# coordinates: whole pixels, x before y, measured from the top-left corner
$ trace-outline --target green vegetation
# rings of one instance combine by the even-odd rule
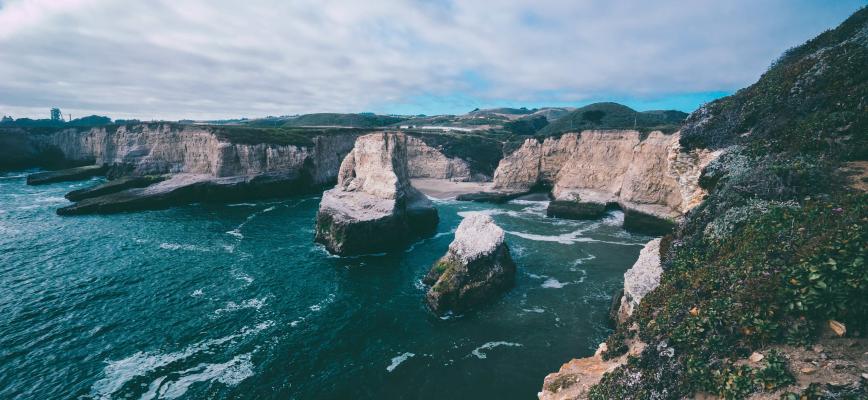
[[[849,336],[868,334],[868,269],[865,264],[868,242],[868,194],[849,188],[839,170],[844,161],[866,159],[866,99],[868,95],[868,9],[862,9],[837,28],[787,53],[754,85],[697,112],[682,130],[682,144],[688,148],[729,146],[726,154],[705,169],[700,183],[710,192],[704,203],[689,213],[661,258],[664,270],[659,287],[645,297],[630,319],[610,339],[614,346],[634,334],[626,328],[634,323],[639,327],[638,337],[649,346],[637,357],[629,357],[627,364],[608,374],[591,391],[591,398],[681,398],[702,391],[737,400],[760,390],[770,391],[793,382],[784,359],[775,353],[767,354],[764,368],[753,368],[736,361],[777,342],[804,346],[813,343],[829,319],[845,323]],[[826,398],[816,386],[805,398]]]
[[[349,114],[327,113],[317,113],[313,114],[308,114],[288,119],[283,124],[284,127],[343,127],[366,128],[384,127],[398,123],[404,120],[403,118],[388,116],[376,115],[367,113]]]
[[[439,150],[448,157],[457,157],[467,161],[473,171],[478,171],[490,176],[493,174],[503,154],[503,142],[496,137],[490,135],[467,133],[445,133],[413,132],[412,135],[418,137],[430,146]]]
[[[537,115],[504,123],[503,129],[513,134],[520,135],[532,135],[547,126],[549,123],[545,116]]]
[[[626,106],[617,103],[605,102],[603,103],[596,103],[579,108],[556,120],[538,132],[540,135],[547,136],[557,135],[568,132],[574,132],[591,129],[635,129],[644,132],[658,130],[668,133],[678,130],[682,121],[687,117],[686,113],[672,110],[666,111],[654,111],[638,112]]]

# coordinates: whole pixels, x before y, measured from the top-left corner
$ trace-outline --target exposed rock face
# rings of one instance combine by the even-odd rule
[[[347,255],[381,252],[403,247],[419,236],[433,232],[439,220],[436,210],[428,199],[411,185],[407,165],[408,137],[399,133],[376,133],[359,137],[353,149],[342,162],[338,176],[338,182],[335,188],[324,192],[317,217],[316,241],[323,244],[332,253]]]
[[[58,182],[80,180],[102,175],[106,172],[106,167],[102,165],[91,165],[61,170],[41,172],[32,174],[27,177],[27,185],[38,185]]]
[[[606,343],[601,343],[594,355],[586,358],[574,359],[562,365],[559,371],[545,376],[543,390],[537,394],[540,400],[568,400],[587,399],[589,390],[601,380],[604,374],[613,370],[625,363],[628,356],[640,354],[645,347],[645,343],[630,340],[627,344],[629,348],[628,353],[617,358],[606,361],[602,357],[602,353],[606,351]]]
[[[658,286],[660,282],[660,277],[663,271],[661,266],[660,251],[660,247],[661,239],[650,240],[641,251],[639,257],[632,267],[624,273],[624,290],[618,313],[618,319],[619,323],[623,323],[628,317],[632,315],[633,311],[639,304],[644,296],[648,294]]]
[[[446,157],[443,153],[427,144],[420,139],[408,135],[407,140],[408,173],[411,178],[427,178],[446,179],[461,182],[466,182],[471,180],[471,169],[467,162],[459,158],[452,158]]]
[[[446,255],[435,264],[422,282],[432,285],[425,298],[430,308],[437,313],[452,311],[460,312],[490,299],[514,285],[516,268],[504,239],[505,231],[496,225],[490,216],[479,213],[474,213],[467,216],[459,225]]]
[[[566,134],[559,138],[548,138],[541,143],[530,138],[517,150],[502,160],[494,175],[494,189],[505,193],[524,192],[538,186],[551,186],[554,200],[602,205],[616,203],[622,208],[664,219],[675,219],[699,203],[705,194],[698,184],[699,175],[704,167],[721,153],[699,150],[683,153],[679,144],[679,134],[666,135],[660,132],[652,132],[644,139],[639,131],[588,131]],[[570,203],[559,203],[564,206]]]

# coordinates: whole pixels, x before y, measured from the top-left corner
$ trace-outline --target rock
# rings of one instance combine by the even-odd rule
[[[609,309],[608,316],[608,320],[611,327],[616,328],[620,323],[620,314],[621,300],[624,294],[624,290],[623,287],[618,287],[615,291],[612,297]]]
[[[456,200],[461,201],[466,201],[481,202],[499,204],[505,203],[526,194],[523,192],[510,193],[494,192],[479,192],[477,193],[473,193],[463,194],[456,196]]]
[[[428,199],[411,185],[407,170],[407,137],[400,133],[376,133],[359,137],[353,149],[345,158],[340,168],[336,187],[323,193],[317,218],[315,241],[324,245],[333,254],[347,255],[382,252],[402,248],[418,237],[433,233],[439,220],[436,210]]]
[[[627,357],[641,354],[645,347],[643,342],[632,340],[627,340],[628,352],[620,357],[606,361],[602,359],[602,353],[607,350],[605,343],[601,343],[594,355],[590,357],[574,359],[562,365],[558,372],[552,373],[545,377],[542,390],[538,395],[539,400],[565,400],[586,399],[590,388],[599,383],[603,375],[626,363]]]
[[[811,375],[817,372],[817,369],[812,367],[804,367],[800,369],[800,373],[806,375]]]
[[[764,359],[765,357],[764,355],[758,352],[753,352],[749,358],[749,361],[753,363],[758,363]]]
[[[521,147],[503,159],[494,174],[493,189],[503,193],[526,192],[537,187],[551,187],[555,201],[580,201],[601,204],[617,203],[625,212],[625,227],[643,232],[658,233],[671,229],[673,220],[701,202],[707,192],[699,186],[699,178],[703,168],[722,153],[704,150],[682,151],[679,143],[680,133],[669,135],[653,131],[646,136],[635,130],[607,130],[565,134],[559,138],[547,138],[541,143],[535,139],[527,139]],[[562,204],[554,204],[553,213],[563,210],[563,215],[569,216]]]
[[[41,172],[28,175],[27,180],[27,185],[37,185],[60,182],[69,181],[84,180],[96,176],[104,175],[107,169],[106,165],[92,165],[88,166],[78,167],[54,171]]]
[[[839,337],[842,337],[846,335],[847,329],[846,331],[846,327],[843,323],[833,320],[829,320],[828,323],[829,328]]]
[[[675,226],[675,222],[670,219],[657,217],[652,215],[643,213],[635,210],[628,209],[624,211],[624,229],[633,232],[657,236],[665,235],[671,232]]]
[[[556,201],[550,201],[546,211],[547,216],[559,218],[580,220],[589,219],[596,219],[600,218],[606,214],[606,204],[600,203],[572,201]]]
[[[456,230],[455,237],[446,254],[430,270],[423,282],[431,286],[426,296],[429,307],[437,313],[444,313],[448,311],[460,312],[491,299],[514,285],[516,268],[504,239],[505,231],[496,225],[490,216],[479,213],[473,213],[464,218]]]
[[[412,178],[426,178],[445,179],[458,182],[465,182],[473,180],[469,164],[465,161],[459,158],[450,158],[446,156],[440,151],[430,146],[421,139],[416,137],[408,136],[407,141],[408,175]]]
[[[141,188],[149,186],[170,178],[165,175],[148,175],[146,176],[132,176],[124,177],[91,187],[72,191],[64,196],[69,200],[75,202],[89,198],[101,196],[122,191],[127,189],[136,188]]]
[[[269,174],[215,178],[209,175],[197,174],[177,174],[168,179],[144,188],[133,188],[94,197],[88,197],[75,204],[57,209],[57,215],[103,214],[143,210],[156,210],[196,202],[231,202],[266,198],[297,193],[303,188],[307,187],[307,177],[285,174]]]
[[[660,238],[649,241],[641,251],[639,257],[632,267],[624,274],[624,294],[621,300],[621,304],[619,312],[619,320],[622,324],[628,317],[629,318],[644,296],[648,294],[658,286],[660,281],[660,277],[663,271],[660,265],[660,259],[659,248],[661,240]]]

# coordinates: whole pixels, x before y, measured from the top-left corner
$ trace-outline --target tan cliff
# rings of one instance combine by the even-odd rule
[[[705,194],[698,184],[698,178],[703,168],[721,153],[702,150],[682,152],[679,143],[680,133],[668,135],[658,131],[652,132],[645,137],[638,131],[622,130],[618,131],[586,131],[566,134],[559,138],[547,138],[541,143],[534,139],[527,139],[520,148],[503,159],[494,174],[493,189],[502,192],[524,192],[540,185],[551,186],[554,199],[598,203],[616,203],[625,209],[638,211],[661,218],[675,219],[700,202]]]

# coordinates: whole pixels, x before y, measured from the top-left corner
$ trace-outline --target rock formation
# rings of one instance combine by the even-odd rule
[[[330,252],[342,255],[349,255],[380,252],[402,247],[421,235],[433,232],[438,222],[437,211],[426,197],[412,186],[409,179],[407,160],[408,137],[400,133],[376,133],[359,137],[353,149],[342,162],[338,176],[337,186],[323,194],[316,222],[316,242],[323,244]]]
[[[558,372],[552,373],[545,377],[542,391],[538,393],[538,399],[543,400],[568,400],[587,399],[590,389],[602,379],[603,375],[626,363],[628,357],[640,354],[645,349],[645,344],[637,340],[630,340],[626,343],[629,349],[627,354],[608,360],[604,360],[602,355],[607,349],[606,343],[601,343],[593,356],[584,358],[574,359],[562,365]]]
[[[410,136],[407,136],[407,145],[408,173],[411,178],[428,178],[445,179],[458,182],[466,182],[472,180],[471,170],[469,164],[465,161],[459,158],[450,158],[446,156],[440,151],[428,145],[421,139]]]
[[[228,127],[152,123],[142,124],[52,130],[0,129],[0,144],[8,144],[0,150],[0,168],[87,166],[83,168],[34,174],[28,181],[33,184],[80,179],[106,174],[109,179],[122,181],[70,193],[69,200],[77,201],[93,198],[84,204],[71,206],[59,213],[71,214],[157,208],[197,201],[225,201],[231,199],[251,199],[263,196],[279,196],[314,189],[335,181],[342,161],[352,148],[361,131],[349,129],[320,134],[315,132],[292,139],[278,137],[270,138],[267,131],[246,128],[241,136]],[[410,178],[432,178],[465,181],[474,176],[468,163],[460,158],[449,157],[420,139],[408,136],[407,155]],[[158,186],[157,182],[166,179],[170,181]],[[149,179],[159,176],[165,177],[159,180]]]
[[[632,267],[624,273],[624,288],[618,312],[618,322],[623,323],[628,317],[632,315],[633,311],[639,304],[644,296],[648,294],[658,286],[660,282],[660,277],[663,271],[661,267],[660,248],[661,239],[657,238],[648,242],[640,252],[639,257]]]
[[[459,225],[455,234],[455,238],[449,247],[447,254],[437,261],[424,279],[424,283],[431,286],[425,297],[430,308],[437,313],[451,311],[460,312],[488,300],[514,285],[516,268],[504,239],[505,231],[496,225],[490,216],[479,213],[474,213],[467,216]]]
[[[678,133],[667,135],[660,132],[652,132],[645,137],[638,131],[588,131],[566,134],[559,138],[547,138],[541,143],[534,139],[527,139],[521,147],[503,159],[494,174],[493,190],[508,194],[526,192],[538,187],[551,187],[554,200],[549,215],[570,218],[593,218],[600,215],[607,204],[616,204],[625,210],[625,226],[639,230],[646,228],[657,231],[657,220],[672,221],[700,202],[705,194],[698,184],[699,175],[704,167],[721,153],[699,150],[682,153]]]

